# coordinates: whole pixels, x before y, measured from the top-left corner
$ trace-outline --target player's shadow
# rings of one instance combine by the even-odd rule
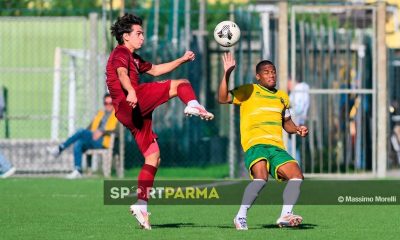
[[[194,228],[234,228],[234,226],[230,225],[214,225],[216,226],[208,225],[200,225],[192,223],[170,223],[166,224],[151,224],[152,228],[183,228],[187,227]]]
[[[285,227],[282,229],[295,230],[308,230],[313,229],[319,225],[313,224],[302,224],[296,227]],[[260,226],[262,227],[260,228],[276,229],[280,229],[280,227],[278,225],[274,224],[265,224]]]
[[[152,224],[152,228],[178,228],[193,227],[197,227],[204,228],[202,227],[208,228],[213,226],[209,226],[197,225],[193,223],[168,223],[166,224]],[[311,224],[302,224],[296,227],[286,227],[282,229],[293,230],[308,230],[313,229],[319,225]],[[275,224],[265,224],[263,225],[258,225],[257,228],[279,229],[281,228]],[[234,230],[234,226],[228,225],[218,225],[220,226],[215,226],[213,227],[220,228],[233,228]]]
[[[152,228],[178,228],[189,227],[193,227],[196,225],[193,223],[170,223],[166,224],[151,224]]]

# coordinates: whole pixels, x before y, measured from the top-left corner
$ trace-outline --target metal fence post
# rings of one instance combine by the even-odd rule
[[[99,91],[98,78],[98,50],[98,13],[89,13],[89,27],[90,31],[89,33],[90,37],[89,52],[89,77],[88,81],[87,81],[89,85],[88,92],[89,101],[88,102],[93,116],[98,107],[99,98],[98,89]]]
[[[384,1],[379,1],[377,7],[377,75],[377,143],[377,149],[379,149],[377,157],[377,171],[376,173],[378,177],[382,178],[386,176],[387,166],[387,151],[386,151],[388,147],[387,142],[388,130],[387,126],[388,112],[387,101],[388,103],[387,84],[387,59],[385,38],[386,34],[385,32],[386,16],[386,5]]]

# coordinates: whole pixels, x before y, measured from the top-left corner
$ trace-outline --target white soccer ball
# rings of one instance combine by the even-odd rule
[[[241,33],[239,28],[237,24],[231,21],[222,21],[215,27],[214,34],[214,38],[218,44],[219,44],[224,47],[230,47],[237,43],[240,38]]]

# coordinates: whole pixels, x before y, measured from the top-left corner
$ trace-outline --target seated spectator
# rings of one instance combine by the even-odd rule
[[[48,148],[49,153],[56,157],[57,157],[66,149],[74,143],[73,151],[74,159],[74,163],[75,169],[71,173],[66,176],[69,179],[73,179],[82,177],[82,169],[81,165],[82,161],[82,156],[85,151],[89,149],[93,149],[108,148],[110,144],[110,134],[114,132],[116,128],[118,121],[115,116],[115,112],[112,103],[112,99],[110,95],[106,94],[103,99],[104,101],[104,110],[100,110],[94,118],[91,123],[87,129],[79,129],[76,133],[71,136],[64,142],[57,146],[52,148]]]

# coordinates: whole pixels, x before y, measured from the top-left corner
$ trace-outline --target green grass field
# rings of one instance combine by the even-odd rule
[[[213,165],[202,167],[160,167],[157,172],[157,179],[189,179],[187,178],[194,179],[223,179],[229,176],[229,164],[219,164],[217,165]],[[134,177],[138,176],[139,172],[142,168],[134,168],[125,171],[125,177],[131,179]],[[191,173],[188,175],[188,171]]]
[[[400,207],[396,206],[341,206],[337,205],[323,206],[316,206],[302,205],[296,206],[295,211],[304,217],[304,222],[301,227],[293,229],[281,229],[276,227],[274,223],[281,209],[278,205],[266,206],[256,205],[250,210],[248,218],[249,232],[239,232],[234,229],[232,220],[239,206],[150,206],[152,231],[144,231],[139,229],[134,219],[128,212],[128,206],[103,206],[103,179],[95,179],[69,180],[50,178],[38,178],[34,179],[14,178],[0,181],[0,213],[1,239],[155,239],[381,239],[398,239]]]

